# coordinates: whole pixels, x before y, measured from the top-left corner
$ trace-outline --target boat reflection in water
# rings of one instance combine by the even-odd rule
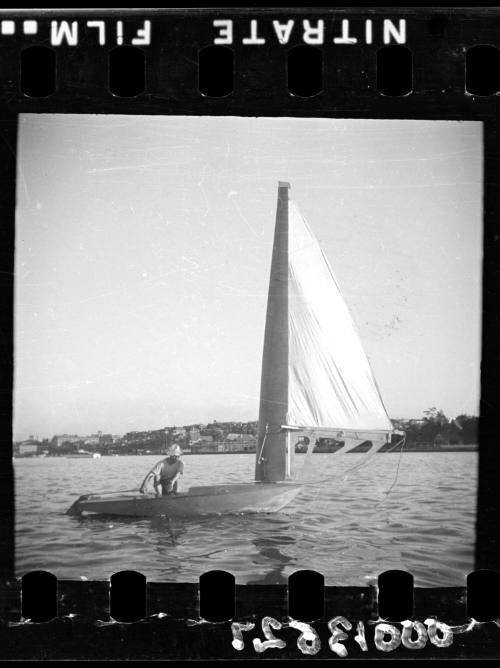
[[[300,538],[294,535],[297,525],[296,516],[267,515],[264,521],[255,515],[212,517],[194,519],[172,520],[166,517],[138,518],[98,515],[71,516],[71,521],[77,524],[77,530],[83,534],[91,529],[93,541],[98,544],[109,539],[110,533],[120,536],[127,549],[114,551],[113,570],[138,569],[148,578],[169,581],[196,581],[201,573],[212,568],[225,570],[235,573],[237,584],[286,584],[289,574],[300,567],[298,562]],[[139,556],[147,551],[148,557],[144,562]]]
[[[285,575],[284,571],[285,567],[290,566],[293,561],[292,557],[286,555],[281,552],[279,546],[294,545],[295,539],[290,535],[278,535],[272,538],[263,537],[252,540],[253,545],[257,548],[257,554],[252,557],[252,561],[255,565],[257,571],[265,570],[264,574],[260,577],[255,579],[250,579],[247,584],[261,584],[268,585],[283,584],[288,585],[288,574]]]

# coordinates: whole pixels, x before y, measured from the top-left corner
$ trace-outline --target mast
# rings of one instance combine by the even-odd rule
[[[289,197],[290,184],[279,182],[278,199],[267,308],[262,367],[259,421],[255,476],[256,481],[276,482],[292,478],[295,432],[318,432],[335,436],[342,432],[345,440],[372,440],[378,450],[384,444],[393,430],[356,327],[328,261],[314,235],[296,205]]]
[[[287,478],[287,434],[281,427],[285,424],[288,406],[288,235],[289,183],[279,181],[276,220],[269,287],[264,341],[261,383],[259,419],[255,475],[256,481],[277,482]]]

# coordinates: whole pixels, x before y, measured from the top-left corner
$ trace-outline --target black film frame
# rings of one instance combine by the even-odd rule
[[[21,583],[13,577],[14,494],[11,453],[13,270],[17,119],[18,113],[100,113],[104,114],[269,116],[449,120],[476,120],[484,123],[484,235],[482,352],[479,479],[476,542],[476,568],[500,572],[498,545],[499,523],[498,387],[500,375],[499,297],[500,125],[498,92],[480,96],[465,90],[467,49],[480,45],[500,46],[500,9],[390,9],[213,9],[73,11],[39,10],[1,15],[19,25],[28,18],[38,21],[38,34],[0,35],[0,114],[2,187],[0,191],[1,220],[0,275],[2,313],[1,344],[1,456],[0,639],[2,659],[257,659],[304,659],[296,645],[297,632],[289,628],[275,634],[288,642],[286,648],[255,654],[249,636],[243,651],[234,650],[229,621],[217,623],[200,620],[199,584],[147,583],[147,615],[136,623],[96,625],[96,620],[109,620],[109,583],[59,581],[57,619],[41,624],[17,624],[21,617]],[[285,47],[270,37],[272,19],[324,20],[326,24],[348,18],[355,27],[368,19],[406,19],[407,37],[405,47],[411,51],[413,63],[413,91],[405,95],[382,95],[377,89],[377,52],[381,47],[380,40],[355,47],[334,48],[328,40],[319,48],[323,54],[323,92],[311,97],[291,96],[287,89],[287,50],[304,45],[296,32]],[[54,49],[56,62],[55,93],[46,97],[29,97],[21,92],[21,51],[31,46],[46,46],[51,19],[84,22],[92,18],[114,26],[117,20],[140,25],[145,20],[152,21],[152,43],[144,47],[145,91],[134,97],[114,97],[108,90],[108,58],[116,43],[99,46],[95,38],[82,39],[77,46],[61,45]],[[220,98],[200,94],[198,82],[198,52],[213,45],[213,19],[233,19],[236,39],[230,47],[234,60],[234,91]],[[353,620],[377,620],[377,592],[374,588],[325,587],[325,616],[313,623],[324,644],[316,659],[335,658],[328,647],[326,621],[339,614]],[[453,645],[443,649],[429,644],[417,653],[400,646],[390,658],[494,658],[497,654],[499,626],[490,621],[455,636]],[[234,621],[253,621],[261,638],[260,621],[266,615],[282,620],[289,614],[287,586],[283,585],[236,586]],[[462,588],[414,589],[414,620],[433,616],[451,625],[468,624],[465,581]],[[266,44],[254,49],[241,44],[251,19],[258,19]],[[369,640],[369,651],[363,654],[353,642],[345,643],[352,658],[382,658]],[[499,584],[490,590],[491,619],[500,617]]]

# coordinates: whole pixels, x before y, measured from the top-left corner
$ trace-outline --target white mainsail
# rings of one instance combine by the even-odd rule
[[[268,298],[262,369],[257,453],[255,480],[276,482],[292,477],[294,445],[293,433],[309,434],[311,450],[317,437],[330,437],[344,442],[343,450],[349,450],[364,441],[371,441],[374,453],[390,438],[393,428],[382,402],[375,380],[355,326],[327,260],[309,227],[289,195],[290,185],[280,181],[278,188],[278,199]]]
[[[289,227],[288,274],[288,398],[287,425],[309,430],[390,433],[393,429],[381,399],[374,377],[354,323],[329,264],[318,243],[295,203],[289,199],[288,221]]]

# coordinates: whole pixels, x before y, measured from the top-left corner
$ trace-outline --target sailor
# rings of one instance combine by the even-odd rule
[[[178,488],[178,482],[179,476],[184,472],[184,464],[180,458],[182,454],[181,448],[177,445],[171,445],[167,451],[168,456],[160,462],[154,473],[154,487],[158,496],[158,486],[161,485],[162,495],[177,494]]]

